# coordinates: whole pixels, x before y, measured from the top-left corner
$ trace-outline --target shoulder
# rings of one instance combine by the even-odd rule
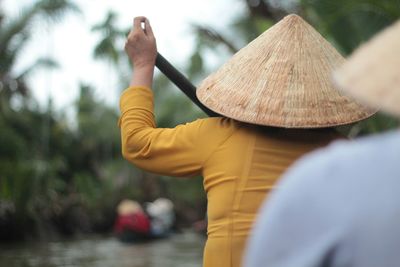
[[[224,127],[230,127],[234,126],[238,124],[235,120],[225,117],[207,117],[209,118],[204,118],[198,119],[194,122],[202,123],[206,124],[219,126]]]
[[[213,132],[209,132],[214,134],[218,133],[225,132],[227,133],[232,132],[239,128],[239,124],[235,121],[232,119],[224,117],[213,117],[211,118],[206,118],[198,119],[190,123],[186,124],[187,125],[196,125],[200,130],[207,131],[211,131]]]

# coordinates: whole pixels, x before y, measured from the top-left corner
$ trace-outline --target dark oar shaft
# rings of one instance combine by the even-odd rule
[[[158,52],[156,60],[156,65],[159,70],[170,80],[184,93],[202,110],[209,116],[212,117],[219,116],[219,115],[202,104],[198,99],[196,95],[196,89],[194,85],[183,75],[173,66],[160,54]]]

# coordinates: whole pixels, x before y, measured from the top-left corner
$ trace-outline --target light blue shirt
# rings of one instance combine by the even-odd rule
[[[328,147],[310,154],[293,165],[280,181],[276,190],[262,207],[248,246],[244,261],[244,267],[349,267],[400,267],[400,132],[397,131],[371,137],[361,138],[356,141],[339,141]]]

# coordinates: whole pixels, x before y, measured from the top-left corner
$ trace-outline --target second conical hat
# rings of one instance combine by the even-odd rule
[[[378,34],[368,42],[359,47],[349,58],[347,62],[336,71],[334,77],[339,86],[357,99],[377,108],[381,108],[386,111],[395,115],[400,116],[400,20],[395,23]]]
[[[237,120],[255,124],[289,128],[312,128],[336,126],[351,123],[367,118],[374,113],[343,94],[333,86],[331,79],[331,71],[344,62],[344,58],[310,25],[297,15],[289,15],[276,24],[239,51],[219,69],[204,80],[197,89],[197,96],[202,103],[213,111]]]
[[[117,210],[118,215],[127,215],[136,213],[142,211],[142,209],[139,203],[135,201],[127,199],[124,200],[118,205]]]

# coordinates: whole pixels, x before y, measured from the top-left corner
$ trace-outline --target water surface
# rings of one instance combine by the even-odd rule
[[[201,266],[202,260],[202,254],[205,238],[193,232],[185,232],[180,234],[175,234],[171,237],[167,239],[138,244],[124,244],[112,237],[89,237],[65,241],[16,244],[7,246],[3,244],[0,248],[0,267],[115,267],[197,267]]]

